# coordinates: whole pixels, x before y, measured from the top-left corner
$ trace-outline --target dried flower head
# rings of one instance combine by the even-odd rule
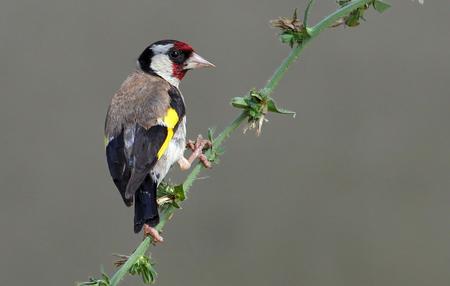
[[[300,32],[303,28],[303,26],[298,19],[297,14],[297,8],[296,10],[295,8],[294,13],[292,18],[281,17],[275,20],[271,20],[270,22],[272,26],[272,27],[279,28],[284,32],[286,31],[295,32]]]

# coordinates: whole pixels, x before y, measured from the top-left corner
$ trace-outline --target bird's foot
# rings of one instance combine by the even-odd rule
[[[189,169],[190,169],[191,165],[191,163],[183,156],[182,158],[178,160],[178,163],[181,170],[185,171]]]
[[[211,168],[212,166],[211,162],[208,159],[205,154],[201,153],[203,154],[200,154],[198,158],[205,168]]]
[[[194,152],[197,150],[202,150],[200,151],[206,150],[212,147],[212,144],[210,140],[204,139],[203,139],[202,135],[198,135],[196,141],[190,140],[189,139],[186,145],[187,148]]]
[[[144,237],[150,236],[153,240],[154,243],[163,242],[164,240],[163,238],[156,229],[152,227],[147,224],[144,224],[143,230],[144,232]]]
[[[188,159],[184,158],[180,159],[178,163],[179,163],[181,169],[185,170],[189,169],[192,164],[194,160],[198,158],[205,168],[211,168],[211,162],[209,162],[207,158],[203,153],[203,151],[208,149],[212,147],[212,142],[206,139],[204,139],[200,134],[195,141],[189,140],[187,144],[186,143],[186,147],[192,151],[192,153]]]

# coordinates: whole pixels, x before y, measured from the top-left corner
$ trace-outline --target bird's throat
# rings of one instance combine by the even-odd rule
[[[186,73],[186,71],[181,65],[174,63],[172,65],[172,71],[173,69],[172,76],[176,78],[180,81],[183,79]]]

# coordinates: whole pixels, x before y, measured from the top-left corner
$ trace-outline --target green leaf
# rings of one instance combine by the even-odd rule
[[[101,273],[103,279],[106,283],[106,285],[109,285],[110,283],[110,279],[108,275],[103,271]]]
[[[274,100],[272,98],[270,99],[269,100],[267,104],[268,110],[268,111],[281,114],[289,114],[294,116],[295,118],[296,112],[284,109],[277,107],[277,106]]]
[[[355,27],[359,25],[360,23],[360,17],[361,17],[360,13],[360,9],[358,9],[351,13],[350,13],[348,17],[347,17],[345,22],[347,26],[351,27]]]
[[[336,2],[340,5],[338,6],[341,6],[342,7],[346,5],[351,1],[349,0],[340,0]]]
[[[151,258],[149,256],[143,255],[142,254],[130,268],[128,271],[130,275],[140,275],[142,279],[145,284],[150,284],[155,282],[156,274],[156,272],[151,262]]]
[[[225,152],[225,148],[222,146],[217,146],[219,147],[215,147],[214,150],[217,155],[223,155]]]
[[[184,189],[182,184],[174,187],[174,191],[176,199],[180,201],[184,201],[186,198],[186,193]]]
[[[208,128],[208,132],[207,136],[209,141],[212,143],[213,143],[214,139],[215,128]]]
[[[144,284],[150,284],[150,278],[148,272],[144,272],[142,275],[142,277]]]
[[[181,209],[181,207],[178,202],[174,201],[172,201],[171,203],[170,201],[170,206],[176,208],[177,209]]]
[[[383,13],[384,12],[391,7],[391,5],[383,1],[379,0],[375,0],[373,4],[374,9],[378,11],[379,13]]]
[[[263,96],[258,92],[254,90],[253,89],[250,93],[250,96],[256,98],[260,101],[264,100],[263,99]]]
[[[306,27],[307,27],[307,24],[310,11],[311,8],[314,3],[315,0],[310,0],[305,11],[304,15],[303,26]]]
[[[260,104],[256,102],[253,100],[248,100],[249,108],[249,109],[254,111],[257,112],[258,112],[260,108]]]
[[[157,191],[157,195],[159,199],[159,197],[168,196],[172,196],[174,193],[174,186],[173,186],[167,182],[166,181],[162,181],[159,185]]]
[[[149,272],[151,281],[155,282],[154,281],[156,280],[157,274],[157,273],[153,267],[151,267]]]
[[[292,42],[294,37],[291,33],[285,32],[280,35],[280,39],[282,43],[290,43]]]
[[[106,274],[102,273],[102,278],[104,279],[98,279],[90,278],[88,282],[83,282],[76,284],[79,286],[91,286],[89,285],[98,286],[109,286],[110,284],[109,278]]]
[[[97,284],[98,286],[98,281],[94,281],[91,277],[91,281],[78,283],[77,286],[84,286],[95,285]]]
[[[245,109],[249,106],[248,105],[245,97],[234,97],[231,101],[232,106],[233,106],[237,108]]]

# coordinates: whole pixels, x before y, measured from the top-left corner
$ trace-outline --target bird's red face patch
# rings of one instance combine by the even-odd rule
[[[173,66],[172,70],[173,70],[172,76],[180,80],[182,80],[186,73],[186,71],[183,67],[184,62],[192,53],[193,52],[193,48],[188,44],[183,42],[178,41],[174,43],[174,48],[180,52],[181,53],[185,55],[184,61],[182,63],[177,62],[173,62]]]
[[[182,65],[174,63],[173,64],[173,71],[172,76],[178,79],[178,80],[182,80],[184,77],[186,73],[186,70],[183,69]]]

